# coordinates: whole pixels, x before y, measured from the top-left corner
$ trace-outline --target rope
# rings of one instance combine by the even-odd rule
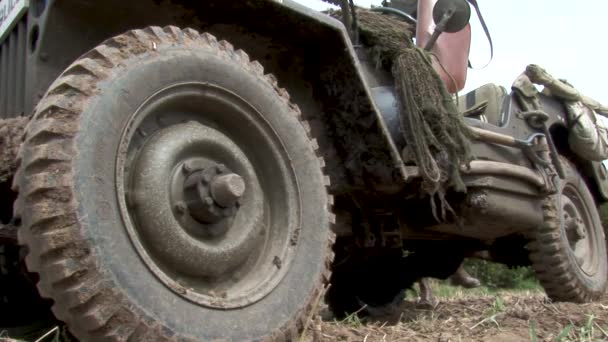
[[[440,78],[433,68],[430,55],[418,48],[409,48],[403,50],[394,62],[392,72],[395,79],[396,90],[400,106],[401,127],[409,149],[423,179],[422,190],[433,197],[437,197],[441,203],[442,219],[445,220],[446,209],[452,211],[445,199],[446,188],[452,187],[457,191],[465,192],[466,188],[460,173],[460,166],[471,162],[470,139],[473,135]],[[433,212],[437,218],[434,200],[431,201]]]
[[[399,105],[401,130],[407,143],[407,149],[419,169],[422,180],[422,192],[429,195],[434,216],[438,219],[436,199],[441,206],[441,218],[445,221],[446,211],[452,211],[445,198],[447,188],[452,187],[457,191],[465,192],[466,188],[460,173],[461,165],[471,162],[470,140],[473,135],[440,77],[433,68],[431,55],[414,46],[411,39],[412,31],[411,25],[389,16],[367,10],[357,9],[357,15],[361,43],[372,57],[377,67],[391,71],[394,78]],[[340,17],[340,12],[329,12],[332,16]]]

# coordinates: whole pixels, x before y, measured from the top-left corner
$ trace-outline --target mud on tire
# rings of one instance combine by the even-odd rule
[[[55,81],[38,105],[21,151],[21,165],[14,184],[19,193],[16,210],[22,219],[19,241],[29,247],[28,268],[40,274],[39,292],[55,301],[53,311],[82,341],[102,340],[292,340],[303,327],[328,278],[332,256],[331,209],[332,199],[327,193],[328,179],[323,173],[324,164],[300,112],[271,75],[264,75],[262,66],[227,43],[189,29],[149,27],[111,38],[76,61]],[[208,261],[218,259],[218,253],[231,265]],[[168,156],[170,165],[154,163]],[[217,182],[219,175],[230,176]]]
[[[556,301],[587,302],[599,299],[605,292],[608,274],[608,265],[605,236],[595,202],[584,180],[568,160],[561,158],[566,174],[565,179],[560,181],[560,188],[557,195],[548,197],[543,204],[544,217],[545,223],[531,234],[531,241],[528,246],[530,253],[530,260],[540,282],[551,299]]]

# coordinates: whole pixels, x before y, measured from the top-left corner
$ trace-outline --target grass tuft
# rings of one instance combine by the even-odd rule
[[[533,342],[538,342],[538,336],[536,330],[536,322],[535,320],[531,320],[529,323],[529,333],[530,341]]]

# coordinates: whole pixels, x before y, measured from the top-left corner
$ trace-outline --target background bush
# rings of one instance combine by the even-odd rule
[[[481,284],[489,288],[498,289],[533,289],[539,286],[535,277],[533,270],[529,267],[524,267],[510,268],[502,264],[476,259],[467,259],[465,262],[465,268],[468,273],[480,280]]]

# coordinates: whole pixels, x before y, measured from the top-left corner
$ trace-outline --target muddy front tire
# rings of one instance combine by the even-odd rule
[[[557,195],[548,197],[543,204],[544,216],[545,221],[544,225],[531,234],[531,241],[528,247],[530,251],[530,260],[540,282],[551,299],[557,301],[588,302],[599,299],[605,292],[608,274],[608,263],[605,237],[601,222],[595,202],[584,180],[568,160],[562,157],[566,178],[560,181],[560,188]]]
[[[297,107],[289,102],[288,94],[242,51],[235,51],[230,44],[188,29],[149,27],[112,38],[81,57],[60,76],[37,106],[37,112],[27,132],[16,182],[19,192],[17,211],[23,220],[19,241],[28,246],[27,267],[40,274],[39,293],[56,301],[52,310],[80,340],[282,340],[292,339],[303,327],[328,279],[332,240],[329,186],[317,148]]]

